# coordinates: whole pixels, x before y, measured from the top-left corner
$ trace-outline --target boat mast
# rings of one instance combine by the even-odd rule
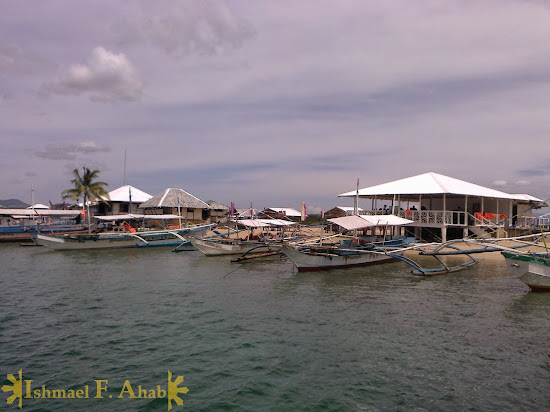
[[[358,210],[358,205],[359,187],[359,178],[357,178],[356,193],[356,195],[354,201],[354,215],[358,216],[359,215]],[[353,237],[356,238],[357,236],[357,229],[354,229],[353,233]]]
[[[123,179],[123,185],[126,185],[126,161],[127,157],[126,155],[127,153],[125,148],[124,155],[124,162]]]
[[[131,187],[129,184],[129,214],[133,213],[132,212],[132,198],[131,191]]]

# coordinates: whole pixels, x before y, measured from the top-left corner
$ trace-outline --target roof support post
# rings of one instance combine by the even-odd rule
[[[464,218],[464,222],[465,226],[468,226],[468,197],[466,194],[465,198],[464,207],[465,214]],[[464,237],[466,237],[465,235]]]
[[[443,193],[443,225],[446,229],[446,197],[446,193]],[[446,241],[445,239],[444,241]]]

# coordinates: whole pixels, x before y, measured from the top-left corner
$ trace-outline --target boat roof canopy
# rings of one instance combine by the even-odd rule
[[[334,223],[348,230],[352,230],[378,226],[400,226],[412,223],[414,222],[412,220],[406,219],[393,215],[352,215],[343,217],[328,219],[329,222]]]
[[[232,220],[232,222],[242,225],[246,227],[280,227],[294,225],[297,223],[280,219],[243,219],[241,220]]]
[[[19,218],[25,217],[42,216],[76,216],[80,214],[80,210],[62,210],[40,209],[0,209],[0,215],[16,216]]]
[[[159,215],[151,214],[147,215],[137,214],[124,214],[122,215],[98,216],[94,216],[96,219],[104,221],[112,221],[135,220],[166,220],[179,219],[183,217],[177,215],[171,214],[157,214]]]

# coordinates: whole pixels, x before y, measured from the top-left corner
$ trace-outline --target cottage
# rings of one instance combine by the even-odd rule
[[[208,214],[210,210],[210,206],[205,202],[190,194],[182,189],[174,188],[168,188],[143,203],[139,207],[144,210],[144,214],[169,214],[178,215],[185,219],[185,223],[197,223],[202,222],[208,219]]]
[[[206,202],[210,208],[209,216],[211,221],[214,222],[219,221],[226,218],[229,212],[230,207],[220,203],[213,200],[209,200]]]
[[[372,208],[362,213],[367,214],[387,214],[387,211],[380,210],[377,206],[378,201],[391,202],[391,213],[414,221],[409,227],[413,227],[415,236],[420,238],[431,237],[445,242],[448,238],[459,238],[474,235],[504,237],[520,230],[525,217],[531,215],[532,209],[547,206],[542,200],[528,195],[510,194],[432,172],[415,176],[340,194],[339,197],[370,199]]]
[[[100,202],[97,205],[97,213],[101,215],[117,215],[129,213],[133,213],[142,214],[142,209],[140,209],[140,204],[152,198],[153,196],[130,185],[125,185],[109,192],[109,196],[108,203]]]
[[[354,214],[354,207],[337,206],[327,211],[323,214],[323,217],[327,219],[348,216]],[[364,210],[360,208],[356,209],[360,215]]]

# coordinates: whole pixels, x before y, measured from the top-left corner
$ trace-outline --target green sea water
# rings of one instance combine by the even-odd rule
[[[522,282],[508,273],[503,261],[484,262],[463,272],[426,278],[412,276],[404,263],[312,273],[297,273],[290,261],[276,257],[239,264],[230,262],[230,257],[205,257],[198,251],[175,254],[168,249],[57,252],[42,248],[0,244],[0,385],[12,385],[6,376],[22,370],[23,380],[32,380],[31,389],[89,389],[89,397],[82,399],[23,398],[23,410],[147,411],[168,409],[167,397],[129,399],[126,382],[137,392],[137,388],[167,388],[167,373],[185,377],[180,386],[190,390],[179,395],[184,404],[172,403],[172,411],[485,411],[550,410],[550,294],[530,292]],[[16,403],[7,405],[9,393],[1,391],[1,410],[18,410]],[[107,380],[101,399],[96,397],[97,380]]]

